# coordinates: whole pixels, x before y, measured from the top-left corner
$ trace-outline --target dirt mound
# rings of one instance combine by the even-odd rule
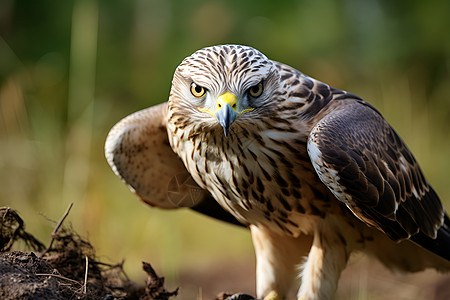
[[[62,276],[59,271],[51,266],[46,260],[36,256],[34,253],[26,253],[17,251],[7,254],[2,254],[0,258],[0,299],[64,299],[73,298],[78,299],[90,296],[88,293],[82,294],[82,283]]]
[[[82,238],[72,230],[61,227],[70,210],[70,206],[56,227],[52,234],[51,240],[47,248],[39,241],[30,234],[25,231],[25,224],[16,211],[7,207],[0,207],[0,299],[102,299],[106,300],[115,299],[143,299],[166,300],[178,294],[178,289],[171,292],[164,289],[164,278],[158,276],[149,263],[144,262],[143,269],[148,275],[145,286],[141,286],[129,280],[123,269],[123,262],[114,265],[101,262],[97,260],[94,247],[86,240]],[[22,240],[33,252],[10,251],[13,245],[18,240]]]

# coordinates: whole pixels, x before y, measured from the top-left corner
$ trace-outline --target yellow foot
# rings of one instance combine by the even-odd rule
[[[281,296],[280,298],[277,292],[273,290],[274,291],[271,291],[268,295],[264,297],[264,300],[282,300]]]

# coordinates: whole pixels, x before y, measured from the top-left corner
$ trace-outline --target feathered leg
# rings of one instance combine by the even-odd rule
[[[322,226],[316,229],[311,249],[308,256],[307,260],[303,266],[301,274],[301,278],[302,282],[298,294],[298,300],[321,300],[332,299],[337,288],[340,275],[347,263],[348,257],[345,238],[328,226]]]
[[[298,265],[306,257],[311,246],[312,237],[303,235],[297,238],[279,235],[263,227],[250,226],[256,255],[257,264],[256,268],[257,292],[257,297],[266,300],[275,300],[284,299],[289,291],[293,286],[297,272]]]

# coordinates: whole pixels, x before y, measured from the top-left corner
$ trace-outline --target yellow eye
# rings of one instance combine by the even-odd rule
[[[263,90],[263,85],[260,81],[260,83],[254,86],[250,87],[248,91],[251,97],[257,98],[258,97],[262,94]]]
[[[193,96],[199,98],[204,96],[206,92],[206,89],[202,87],[197,85],[194,83],[192,83],[191,86],[190,90]]]

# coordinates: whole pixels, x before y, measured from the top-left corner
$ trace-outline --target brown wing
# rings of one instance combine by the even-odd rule
[[[166,209],[171,209],[183,207],[188,207],[215,218],[235,224],[240,224],[233,216],[222,209],[206,190],[200,188],[194,181],[179,158],[172,150],[169,144],[166,127],[168,110],[166,102],[135,113],[128,116],[116,124],[109,133],[105,145],[105,155],[109,164],[117,176],[137,195],[145,202],[150,205]]]
[[[378,228],[395,240],[407,238],[418,240],[432,241],[443,238],[447,248],[450,249],[450,235],[442,236],[444,228],[444,208],[433,188],[427,182],[418,164],[409,150],[401,139],[378,111],[363,100],[346,100],[334,101],[329,104],[328,113],[319,121],[310,134],[308,142],[308,152],[316,171],[321,179],[339,200],[343,201],[355,215],[367,224]],[[443,253],[450,260],[450,253]]]

